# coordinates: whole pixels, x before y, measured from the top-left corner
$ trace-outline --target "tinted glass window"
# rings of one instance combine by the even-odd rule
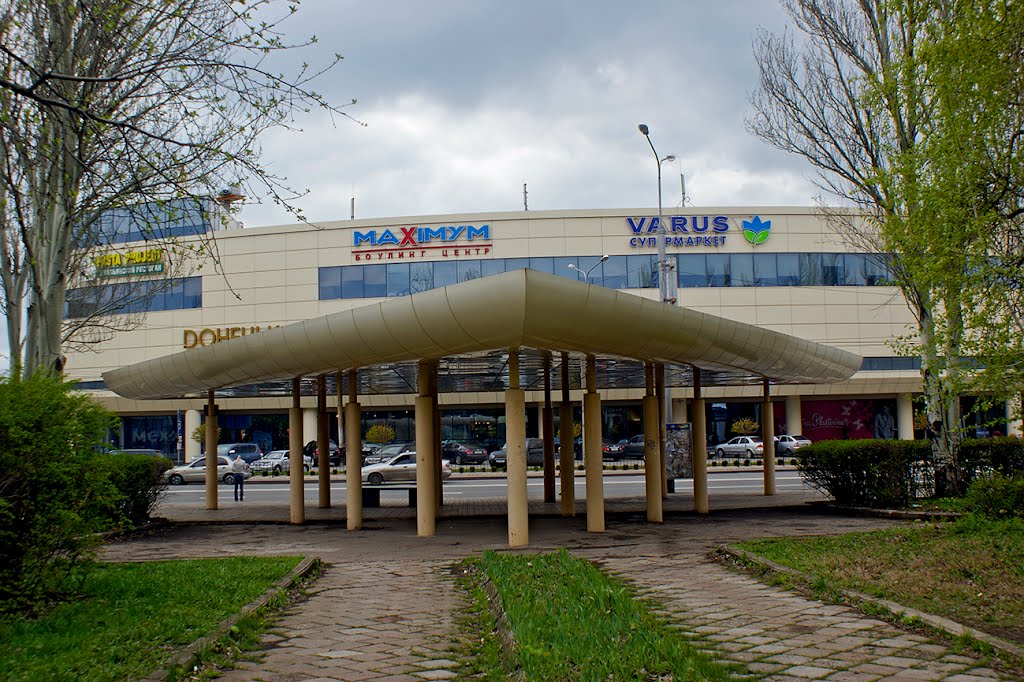
[[[409,280],[410,276],[409,264],[405,263],[397,264],[386,264],[387,292],[387,296],[402,296],[409,295],[410,291],[410,284]]]
[[[754,286],[755,282],[754,271],[754,261],[753,254],[732,254],[730,258],[729,270],[730,276],[730,286],[737,287],[745,287]]]
[[[799,284],[802,286],[821,286],[823,282],[822,275],[822,265],[821,254],[806,253],[804,254],[799,254],[800,279]]]
[[[844,266],[845,284],[852,286],[863,286],[867,285],[865,255],[861,254],[845,254],[844,259]]]
[[[363,277],[363,266],[350,266],[342,268],[341,279],[341,297],[345,299],[364,298]]]
[[[822,263],[822,281],[825,286],[838,286],[843,284],[845,279],[843,271],[843,258],[842,254],[827,253],[821,255]]]
[[[433,270],[430,263],[414,263],[410,265],[410,293],[416,293],[429,290],[434,288],[433,275]]]
[[[777,278],[779,286],[800,286],[800,259],[798,254],[777,254]]]
[[[603,286],[616,289],[626,288],[627,282],[627,256],[613,256],[603,263],[604,277]]]
[[[432,262],[434,281],[434,288],[438,288],[457,283],[458,279],[457,272],[457,263],[453,261]]]
[[[341,267],[321,267],[319,270],[319,300],[332,300],[341,298]]]
[[[723,254],[709,254],[706,256],[707,278],[707,282],[706,286],[713,287],[726,287],[730,286],[729,255]]]
[[[481,260],[481,273],[484,277],[505,272],[505,259],[493,259],[489,260]]]
[[[778,279],[776,265],[776,253],[755,253],[753,257],[755,286],[778,286]]]
[[[656,256],[652,255],[631,255],[626,257],[627,263],[627,282],[626,286],[629,288],[657,288],[657,283],[656,271],[657,267]]]
[[[684,254],[678,256],[679,282],[679,286],[684,287],[704,287],[708,286],[708,275],[706,267],[706,260],[704,254]]]
[[[505,259],[505,271],[508,272],[519,269],[525,269],[530,267],[530,258],[512,258],[510,259]]]
[[[554,258],[548,257],[531,257],[529,260],[529,267],[531,269],[550,274],[554,274]]]
[[[382,264],[364,266],[364,296],[368,298],[387,297],[386,274],[386,265]]]
[[[481,277],[481,273],[480,260],[461,260],[457,262],[458,280],[460,282],[476,279]]]
[[[553,258],[553,274],[574,279],[577,279],[576,272],[568,267],[571,264],[577,267],[578,263],[578,258],[574,256],[572,257],[559,257]]]

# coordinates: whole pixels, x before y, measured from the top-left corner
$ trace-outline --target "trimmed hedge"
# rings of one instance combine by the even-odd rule
[[[1024,475],[1024,440],[1014,437],[1002,437],[982,439],[967,439],[963,441],[959,457],[959,465],[962,480],[968,485],[977,478],[984,477],[993,473],[1006,476]]]
[[[1004,518],[1017,517],[1024,518],[1024,476],[1020,475],[1009,477],[996,474],[989,477],[976,480],[972,483],[965,497],[966,510],[992,518]]]
[[[107,514],[111,527],[131,527],[148,521],[161,493],[166,489],[167,484],[163,473],[173,466],[167,458],[142,454],[122,453],[114,453],[100,457],[105,466],[109,480],[117,489],[117,498],[112,508]]]
[[[844,505],[874,507],[904,507],[917,496],[922,486],[930,486],[929,477],[921,473],[920,463],[930,462],[931,450],[929,441],[867,440],[835,440],[817,442],[797,450],[798,469],[808,483],[828,495],[836,502]]]

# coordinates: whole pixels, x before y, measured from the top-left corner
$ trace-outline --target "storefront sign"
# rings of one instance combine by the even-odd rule
[[[724,247],[729,232],[733,232],[729,217],[725,215],[676,216],[665,216],[665,246],[686,248],[695,247]],[[632,248],[657,248],[660,222],[657,216],[647,217],[626,217],[626,225],[633,235],[628,242]],[[742,231],[747,240],[754,245],[763,243],[768,237],[772,221],[764,221],[758,216],[754,216],[750,221],[742,220]]]
[[[433,227],[414,226],[354,232],[353,243],[355,247],[363,246],[378,247],[353,250],[354,261],[406,260],[421,258],[439,258],[477,257],[491,254],[491,244],[490,224],[478,225],[452,225]]]
[[[125,253],[108,253],[91,258],[97,278],[109,278],[160,273],[164,271],[163,254],[163,249],[151,249],[147,250],[130,251]]]
[[[206,346],[270,329],[280,325],[213,328],[205,328],[201,330],[185,329],[183,335],[183,348],[188,349]]]

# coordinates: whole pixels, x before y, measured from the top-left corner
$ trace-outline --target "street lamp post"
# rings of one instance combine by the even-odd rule
[[[568,269],[575,270],[578,274],[582,274],[584,282],[589,284],[589,275],[602,263],[609,259],[609,255],[603,255],[599,260],[599,261],[585,271],[573,264],[572,263],[568,264]]]
[[[662,203],[662,182],[661,169],[662,163],[675,161],[676,157],[672,155],[668,155],[662,158],[658,154],[650,138],[649,127],[641,122],[638,127],[640,131],[646,138],[655,158],[657,167],[658,191],[658,261],[659,283],[660,297],[662,302],[675,303],[675,297],[670,295],[669,280],[669,273],[672,269],[666,257],[665,246],[667,231],[664,224]]]

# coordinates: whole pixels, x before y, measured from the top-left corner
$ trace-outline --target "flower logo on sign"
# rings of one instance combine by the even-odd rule
[[[755,246],[760,244],[767,240],[771,229],[771,220],[763,221],[759,216],[755,216],[751,221],[742,220],[742,228],[743,234],[747,241]]]

